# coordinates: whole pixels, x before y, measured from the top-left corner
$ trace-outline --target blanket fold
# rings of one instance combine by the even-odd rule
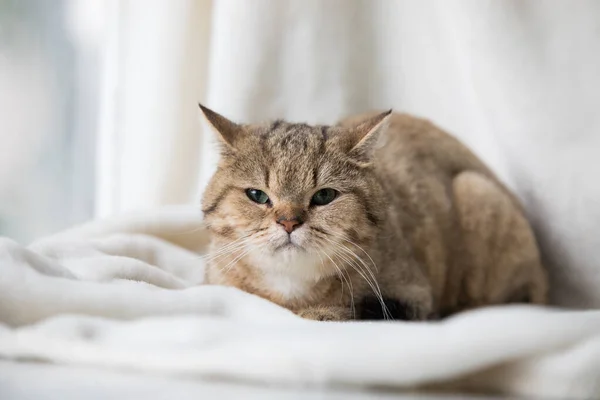
[[[232,288],[202,285],[203,261],[200,255],[209,240],[197,210],[181,208],[93,222],[38,241],[26,247],[6,239],[0,239],[0,357],[14,360],[31,359],[63,364],[84,365],[162,373],[220,377],[252,381],[327,385],[331,384],[492,391],[508,394],[566,398],[600,398],[600,311],[570,311],[522,306],[499,307],[477,310],[434,323],[380,322],[325,323],[303,320],[287,310],[265,300]]]

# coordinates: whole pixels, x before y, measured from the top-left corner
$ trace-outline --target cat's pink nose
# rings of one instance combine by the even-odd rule
[[[285,219],[281,218],[276,221],[281,225],[282,225],[287,233],[292,233],[295,228],[301,225],[301,223],[297,218],[291,219]]]

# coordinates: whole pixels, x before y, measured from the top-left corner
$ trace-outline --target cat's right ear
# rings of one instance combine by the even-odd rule
[[[207,120],[215,132],[218,138],[225,148],[231,151],[235,151],[236,147],[235,148],[236,143],[243,131],[243,128],[239,125],[233,122],[221,115],[199,103],[199,107]]]

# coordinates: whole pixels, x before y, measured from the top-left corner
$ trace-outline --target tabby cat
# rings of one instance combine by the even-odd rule
[[[279,120],[263,124],[238,124],[201,105],[202,112],[216,132],[220,143],[221,155],[216,171],[206,189],[202,202],[205,221],[212,238],[206,269],[206,283],[233,286],[270,300],[306,318],[319,320],[384,319],[422,320],[481,306],[515,302],[545,303],[547,294],[547,281],[534,235],[518,201],[482,162],[456,139],[425,120],[389,111],[351,117],[334,126],[310,125]]]

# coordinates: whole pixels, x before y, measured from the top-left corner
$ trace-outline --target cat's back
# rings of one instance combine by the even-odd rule
[[[395,253],[400,237],[409,242],[412,256],[428,276],[438,311],[444,314],[483,304],[495,304],[526,299],[535,303],[544,303],[547,285],[535,238],[518,200],[477,156],[458,140],[426,120],[404,114],[392,114],[374,158],[374,169],[384,190],[387,206],[386,232],[376,241],[385,254],[381,258],[384,265],[395,265],[405,255]],[[377,113],[369,113],[344,119],[340,125],[351,126]],[[392,268],[385,279],[393,281],[394,273]]]
[[[389,125],[382,138],[375,160],[377,169],[384,175],[392,174],[403,181],[411,180],[419,176],[444,180],[451,179],[460,172],[467,170],[478,172],[496,180],[493,174],[469,149],[453,136],[439,128],[428,120],[401,113],[393,113],[389,120]],[[351,126],[380,113],[375,111],[348,117],[339,123],[343,126]]]
[[[504,192],[509,193],[489,169],[461,142],[432,123],[428,120],[401,113],[393,113],[388,120],[388,126],[382,133],[374,159],[374,170],[384,191],[385,200],[388,205],[388,222],[394,226],[389,229],[402,230],[404,236],[410,237],[421,232],[423,236],[431,238],[438,237],[440,242],[447,242],[446,236],[452,235],[454,215],[453,183],[456,177],[465,172],[480,174],[497,184]],[[356,126],[361,120],[370,118],[379,112],[371,112],[349,117],[339,123],[343,126]]]
[[[456,178],[462,174],[476,174],[491,182],[510,199],[513,206],[521,209],[519,201],[478,157],[455,137],[444,131],[428,120],[402,113],[394,113],[389,117],[388,127],[383,133],[374,160],[375,171],[384,190],[393,215],[406,232],[419,226],[433,224],[443,231],[441,235],[451,234],[453,228],[450,228],[454,206],[453,191]],[[370,112],[344,119],[339,124],[343,126],[355,126],[359,121],[372,117],[380,112]]]

